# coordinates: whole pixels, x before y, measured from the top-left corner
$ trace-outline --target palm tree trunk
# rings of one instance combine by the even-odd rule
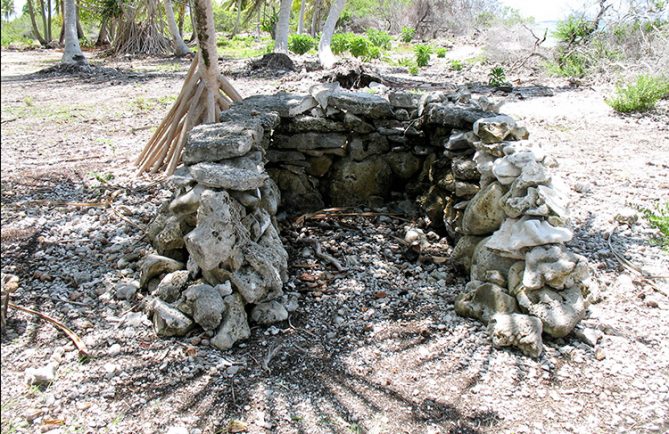
[[[172,5],[170,0],[164,0],[164,6],[169,30],[173,39],[174,49],[174,54],[177,56],[183,56],[189,53],[190,51],[188,47],[183,40],[179,32],[175,19]]]
[[[194,0],[197,35],[200,49],[199,53],[201,60],[201,76],[207,92],[206,103],[206,114],[204,119],[204,123],[217,123],[216,98],[219,88],[218,78],[219,74],[218,69],[218,58],[216,44],[216,36],[213,15],[212,5],[210,0]]]
[[[44,1],[45,0],[40,0],[40,14],[42,19],[44,35],[44,38],[48,44],[49,40],[48,35],[48,31],[47,18],[46,7]]]
[[[77,4],[75,2],[76,14],[76,24],[77,36],[79,39],[84,37],[86,35],[85,34],[81,25],[80,20],[79,8]]]
[[[335,30],[336,24],[342,11],[343,11],[345,4],[345,0],[335,0],[332,4],[327,18],[319,44],[319,60],[322,66],[327,69],[331,68],[334,64],[336,59],[331,50],[330,44]]]
[[[77,33],[77,14],[75,0],[64,0],[64,24],[65,28],[64,41],[65,42],[64,51],[62,62],[65,63],[88,64],[81,50]]]
[[[304,17],[306,5],[306,0],[301,0],[300,10],[299,15],[299,19],[298,23],[297,34],[303,34],[304,32]]]
[[[288,38],[292,0],[281,0],[278,24],[277,24],[275,44],[274,53],[288,53]]]
[[[52,7],[51,0],[47,0],[47,24],[46,39],[49,43],[50,42],[52,41]]]
[[[34,9],[32,2],[32,0],[27,0],[27,2],[33,33],[35,37],[39,41],[42,46],[46,46],[47,44],[45,40],[42,36],[37,25]]]

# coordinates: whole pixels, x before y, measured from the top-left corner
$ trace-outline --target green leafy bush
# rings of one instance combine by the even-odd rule
[[[415,65],[415,63],[412,58],[405,57],[397,60],[397,63],[399,66],[410,67],[414,65]]]
[[[456,71],[460,71],[463,69],[464,65],[462,61],[458,60],[452,60],[450,63],[450,69]]]
[[[645,218],[649,221],[650,225],[658,229],[660,233],[659,237],[656,241],[663,249],[669,251],[669,202],[665,202],[661,204],[658,202],[653,209],[643,209],[641,210]]]
[[[401,31],[400,38],[401,41],[406,43],[410,43],[413,39],[415,35],[416,30],[415,29],[410,27],[404,26]]]
[[[372,45],[381,49],[387,50],[391,48],[391,36],[387,32],[375,29],[369,28],[366,33],[368,38]]]
[[[555,62],[550,62],[546,65],[549,72],[555,75],[566,77],[574,77],[579,78],[584,76],[588,70],[589,61],[585,54],[582,54],[578,52],[574,52],[563,54],[559,54],[559,51]]]
[[[379,47],[372,45],[368,46],[368,50],[367,54],[362,58],[366,61],[370,61],[375,59],[379,59],[381,56],[381,50]]]
[[[408,72],[412,75],[418,75],[419,71],[419,67],[417,65],[413,64],[408,67]]]
[[[352,55],[356,57],[364,57],[368,55],[370,43],[366,37],[362,36],[355,36],[350,39],[349,44],[350,44],[349,49]]]
[[[334,54],[340,54],[350,50],[350,41],[354,35],[351,33],[337,33],[333,35],[331,42],[331,49]]]
[[[503,68],[499,66],[492,68],[488,75],[489,79],[489,85],[491,86],[498,87],[504,85],[506,82],[506,77],[505,72]]]
[[[416,65],[419,67],[424,67],[428,66],[432,52],[432,48],[428,45],[419,44],[414,47],[414,51],[416,58]]]
[[[554,31],[553,36],[560,41],[568,44],[581,41],[591,34],[594,30],[592,23],[582,16],[571,15],[565,20],[559,21],[556,26],[556,30]]]
[[[642,75],[636,78],[636,82],[622,86],[617,86],[616,93],[613,98],[605,100],[616,111],[623,113],[636,112],[643,112],[653,109],[659,100],[669,96],[669,77]]]
[[[288,45],[289,50],[294,53],[301,55],[303,55],[316,46],[316,40],[309,35],[305,34],[291,34],[289,38]]]
[[[440,47],[436,49],[436,56],[439,58],[445,58],[447,51],[447,49],[443,47]]]

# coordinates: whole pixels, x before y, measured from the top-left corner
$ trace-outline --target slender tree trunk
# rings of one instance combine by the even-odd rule
[[[194,9],[194,5],[193,0],[189,0],[190,15],[192,28],[192,33],[189,42],[197,41],[197,26]]]
[[[343,11],[345,4],[345,0],[335,0],[332,4],[325,24],[319,44],[319,59],[322,66],[327,69],[332,68],[336,60],[336,59],[331,50],[330,44],[335,30],[336,24],[342,11]]]
[[[306,4],[306,0],[301,0],[299,16],[297,32],[297,34],[303,34],[304,32],[304,19]]]
[[[64,0],[64,7],[65,11],[64,18],[65,33],[64,37],[65,41],[64,52],[62,60],[63,63],[73,63],[85,65],[87,62],[81,50],[77,33],[77,14],[75,0]]]
[[[62,45],[64,41],[65,30],[64,23],[64,15],[65,17],[64,8],[64,0],[60,0],[60,6],[61,26],[59,40],[59,44]]]
[[[46,33],[46,40],[50,43],[52,40],[52,7],[51,0],[47,0],[47,23],[48,25]]]
[[[86,35],[85,34],[81,25],[80,20],[80,16],[78,4],[75,3],[76,11],[76,24],[77,36],[80,40],[82,38]]]
[[[177,4],[177,11],[178,13],[177,24],[179,32],[183,40],[183,31],[185,15],[185,2],[180,0]]]
[[[318,32],[320,24],[320,19],[322,0],[316,0],[316,2],[314,6],[314,11],[312,17],[311,28],[310,32],[311,36],[315,37]]]
[[[48,37],[48,32],[47,17],[46,8],[44,0],[40,0],[39,4],[40,6],[40,13],[42,20],[43,26],[44,38],[48,44],[50,41]]]
[[[172,5],[170,0],[164,0],[164,6],[169,30],[171,34],[173,40],[174,48],[174,54],[177,56],[183,56],[189,53],[190,51],[188,47],[183,40],[179,32],[175,19]]]
[[[241,0],[237,0],[236,3],[236,13],[237,11],[235,25],[233,31],[233,36],[238,34],[239,33],[241,17],[241,10],[242,2]]]
[[[213,123],[217,122],[217,117],[216,102],[215,98],[218,93],[219,87],[218,78],[219,74],[217,59],[216,37],[211,0],[194,0],[197,35],[200,49],[199,52],[201,63],[201,77],[204,82],[207,93],[206,104],[207,110],[204,123]]]
[[[109,23],[110,19],[108,17],[104,17],[101,22],[99,34],[95,46],[98,47],[103,46],[109,43]]]
[[[277,24],[274,53],[288,53],[288,38],[290,19],[290,15],[292,4],[292,0],[281,0],[279,15],[279,19]]]
[[[32,2],[32,0],[27,0],[27,2],[33,33],[38,40],[42,46],[46,46],[47,44],[45,40],[42,36],[37,25],[34,9]]]

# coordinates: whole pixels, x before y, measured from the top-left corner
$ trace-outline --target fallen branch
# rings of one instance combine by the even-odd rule
[[[337,259],[332,256],[328,254],[323,252],[319,241],[314,238],[302,238],[298,240],[309,245],[313,246],[315,254],[320,258],[331,264],[340,272],[344,272],[346,270]]]
[[[665,291],[657,286],[652,280],[655,279],[668,279],[669,276],[648,276],[643,272],[641,268],[635,265],[616,251],[612,244],[612,239],[619,224],[615,224],[608,234],[608,238],[607,240],[609,248],[615,257],[622,266],[640,276],[642,281],[650,286],[652,289],[668,298],[669,294]]]
[[[41,312],[17,305],[9,301],[8,306],[14,309],[37,316],[42,319],[52,324],[57,328],[64,332],[67,336],[72,341],[79,351],[79,355],[83,357],[88,357],[89,353],[87,348],[83,341],[79,338],[77,334],[75,333],[61,322]]]

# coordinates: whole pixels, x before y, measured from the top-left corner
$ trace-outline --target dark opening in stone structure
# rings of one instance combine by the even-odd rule
[[[141,282],[155,295],[150,308],[158,335],[181,335],[198,326],[213,333],[211,344],[224,350],[250,335],[249,320],[263,325],[286,319],[291,304],[281,289],[287,278],[288,255],[278,234],[277,213],[297,214],[335,206],[380,206],[389,201],[415,200],[433,228],[447,234],[455,247],[452,259],[471,275],[467,291],[456,300],[456,312],[488,323],[495,346],[514,345],[533,357],[542,353],[541,332],[560,337],[570,332],[585,312],[586,299],[593,291],[585,259],[567,251],[563,244],[570,240],[565,192],[546,169],[551,160],[527,144],[528,133],[508,116],[500,115],[484,97],[474,102],[468,92],[419,94],[391,91],[386,97],[364,92],[350,92],[329,84],[312,87],[308,96],[285,94],[250,97],[222,114],[222,123],[197,127],[190,135],[183,156],[184,165],[171,179],[176,195],[161,208],[148,233],[158,253],[145,259]]]

